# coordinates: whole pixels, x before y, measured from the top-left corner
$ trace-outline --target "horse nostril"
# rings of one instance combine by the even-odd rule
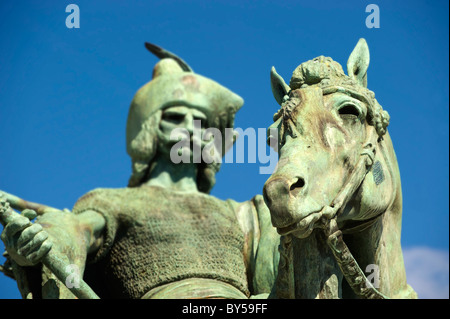
[[[298,179],[295,183],[291,185],[290,190],[292,191],[297,188],[302,188],[305,184],[304,179],[302,178],[298,178]]]
[[[290,191],[293,196],[297,196],[298,194],[305,185],[305,182],[303,178],[299,177],[295,183],[293,183],[290,187]]]

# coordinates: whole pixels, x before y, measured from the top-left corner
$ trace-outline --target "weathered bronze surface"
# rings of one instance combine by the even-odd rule
[[[195,158],[195,149],[205,150],[207,142],[194,138],[195,120],[200,121],[202,133],[208,128],[216,128],[222,132],[224,151],[234,142],[226,140],[225,128],[233,128],[235,115],[243,103],[242,98],[216,82],[195,73],[187,63],[174,54],[147,42],[146,47],[161,59],[154,68],[152,80],[139,89],[130,106],[126,132],[127,150],[132,162],[132,171],[127,187],[116,189],[96,189],[82,196],[70,212],[28,202],[5,192],[0,200],[0,219],[5,226],[0,238],[5,242],[7,262],[0,270],[16,279],[23,298],[301,298],[415,298],[415,292],[407,285],[400,244],[401,188],[397,163],[387,128],[389,117],[367,88],[368,47],[361,39],[349,58],[347,77],[340,66],[330,58],[320,57],[302,64],[295,70],[288,86],[273,68],[271,74],[272,91],[281,108],[275,115],[272,127],[278,129],[277,140],[279,152],[278,168],[265,184],[263,194],[241,203],[231,200],[222,201],[210,195],[220,163]],[[177,129],[184,129],[190,136],[186,147],[179,150],[189,161],[176,164],[173,159],[173,147],[177,141],[170,136]],[[365,268],[370,265],[378,266],[380,277],[374,286],[366,277]],[[78,274],[75,287],[66,280]],[[10,208],[23,212],[19,215]]]

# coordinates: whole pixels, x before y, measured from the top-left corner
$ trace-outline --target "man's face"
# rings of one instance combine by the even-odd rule
[[[208,126],[207,117],[205,113],[197,109],[185,106],[173,106],[163,110],[160,123],[159,128],[166,141],[171,141],[168,143],[163,143],[161,151],[165,153],[170,151],[174,144],[179,140],[170,138],[174,131],[175,130],[187,132],[189,136],[189,149],[191,157],[195,146],[199,149],[203,149],[204,143],[202,140],[203,132]],[[196,129],[199,134],[194,134],[194,129]]]

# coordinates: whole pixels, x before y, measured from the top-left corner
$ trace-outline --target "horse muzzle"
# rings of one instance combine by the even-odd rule
[[[322,215],[321,211],[323,207],[307,195],[307,181],[301,176],[288,177],[275,174],[266,181],[263,190],[263,197],[270,211],[273,226],[276,227],[278,232],[282,235],[293,233],[294,236],[303,238],[308,236],[314,228],[314,224],[319,220]]]

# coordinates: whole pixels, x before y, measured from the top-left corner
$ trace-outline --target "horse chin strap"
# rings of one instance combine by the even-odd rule
[[[360,297],[370,299],[389,299],[388,297],[380,293],[368,280],[343,240],[343,235],[337,224],[337,217],[341,214],[343,209],[363,182],[367,174],[371,169],[374,162],[375,153],[375,149],[378,137],[374,129],[372,129],[361,154],[361,157],[358,162],[348,181],[332,202],[330,206],[325,207],[322,211],[324,218],[324,231],[327,238],[327,243],[331,250],[344,276],[354,292]]]

